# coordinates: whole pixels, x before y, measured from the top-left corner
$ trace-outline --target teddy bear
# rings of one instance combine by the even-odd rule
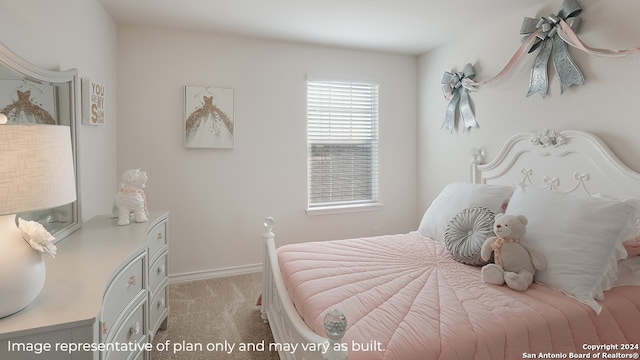
[[[125,172],[122,177],[122,182],[119,190],[115,198],[114,204],[118,214],[118,225],[128,225],[130,222],[130,214],[133,213],[135,217],[135,221],[139,223],[148,221],[148,212],[144,190],[147,179],[146,172],[136,169],[132,169]]]
[[[481,258],[488,262],[493,254],[494,262],[483,266],[481,272],[482,278],[486,283],[498,285],[502,285],[506,283],[509,288],[519,291],[526,291],[533,281],[536,270],[544,270],[546,264],[543,254],[534,246],[523,239],[526,232],[526,226],[529,220],[523,215],[496,214],[493,227],[495,235],[485,240],[481,248]]]

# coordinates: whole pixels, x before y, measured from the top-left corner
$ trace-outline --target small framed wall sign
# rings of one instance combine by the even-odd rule
[[[218,88],[211,86],[185,86],[184,144],[188,148],[234,148],[235,132],[234,109],[234,93],[233,89],[225,88]]]
[[[104,125],[105,121],[105,86],[89,79],[82,79],[81,83],[82,103],[82,124],[99,125]]]

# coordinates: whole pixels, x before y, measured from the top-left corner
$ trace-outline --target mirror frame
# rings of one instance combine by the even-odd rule
[[[78,115],[80,114],[79,93],[80,86],[77,69],[71,69],[63,71],[55,71],[41,68],[20,57],[0,42],[0,64],[22,76],[22,79],[38,83],[46,83],[54,85],[68,85],[69,90],[69,94],[61,94],[57,91],[55,92],[56,102],[58,106],[63,105],[68,108],[69,114],[69,126],[71,133],[71,137],[76,186],[76,200],[71,204],[71,219],[67,225],[59,228],[51,232],[57,242],[63,239],[70,234],[81,227],[80,194],[77,137],[77,133]],[[68,99],[68,104],[60,104],[60,99],[64,97]],[[65,123],[59,126],[67,126]]]

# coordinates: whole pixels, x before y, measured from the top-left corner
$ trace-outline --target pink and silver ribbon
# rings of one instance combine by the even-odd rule
[[[614,50],[594,48],[590,47],[582,42],[575,33],[573,29],[565,22],[560,22],[560,29],[558,29],[558,35],[568,44],[588,54],[604,57],[618,58],[633,55],[640,53],[640,48],[624,49]]]
[[[441,84],[445,99],[449,101],[446,111],[445,118],[442,128],[447,129],[452,133],[456,123],[456,112],[459,111],[463,119],[464,129],[477,128],[478,124],[476,120],[470,103],[469,90],[474,88],[471,84],[475,74],[473,67],[470,63],[464,67],[463,71],[454,73],[445,72]]]
[[[581,5],[575,0],[564,0],[559,13],[538,19],[530,18],[525,18],[522,25],[521,34],[525,36],[521,45],[503,69],[491,79],[477,82],[473,76],[464,77],[464,72],[454,74],[446,72],[442,82],[446,100],[451,100],[444,123],[442,127],[452,131],[455,126],[455,113],[458,102],[462,103],[462,97],[465,91],[455,99],[455,90],[462,88],[471,91],[476,91],[487,86],[494,85],[510,75],[525,55],[540,48],[540,52],[536,58],[532,69],[528,96],[539,92],[543,98],[548,92],[548,79],[547,70],[549,57],[553,56],[553,62],[561,82],[561,94],[572,85],[584,85],[584,78],[580,70],[570,56],[567,45],[589,54],[604,57],[617,58],[640,54],[640,47],[620,50],[614,50],[594,48],[587,45],[575,34],[582,20],[578,17],[582,11]],[[464,108],[471,112],[470,104]],[[474,119],[472,123],[478,126]]]
[[[534,62],[531,74],[529,89],[527,96],[538,93],[543,97],[548,93],[548,76],[547,71],[549,57],[553,59],[554,66],[561,82],[561,95],[572,85],[584,85],[584,76],[569,54],[567,43],[558,33],[558,29],[563,21],[574,33],[579,26],[581,20],[578,16],[583,9],[576,0],[564,0],[557,16],[553,14],[539,19],[529,18],[524,19],[520,34],[525,35],[527,39],[537,32],[535,41],[529,52],[541,48]]]

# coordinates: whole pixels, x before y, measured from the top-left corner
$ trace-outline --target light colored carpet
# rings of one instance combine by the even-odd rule
[[[269,326],[262,321],[259,308],[254,305],[261,291],[262,273],[253,273],[227,277],[178,283],[169,285],[169,301],[170,311],[167,330],[159,330],[153,340],[154,350],[151,355],[151,360],[163,360],[230,359],[279,360],[278,353],[268,351],[268,344],[274,342]],[[265,344],[265,349],[261,349],[261,344]]]

